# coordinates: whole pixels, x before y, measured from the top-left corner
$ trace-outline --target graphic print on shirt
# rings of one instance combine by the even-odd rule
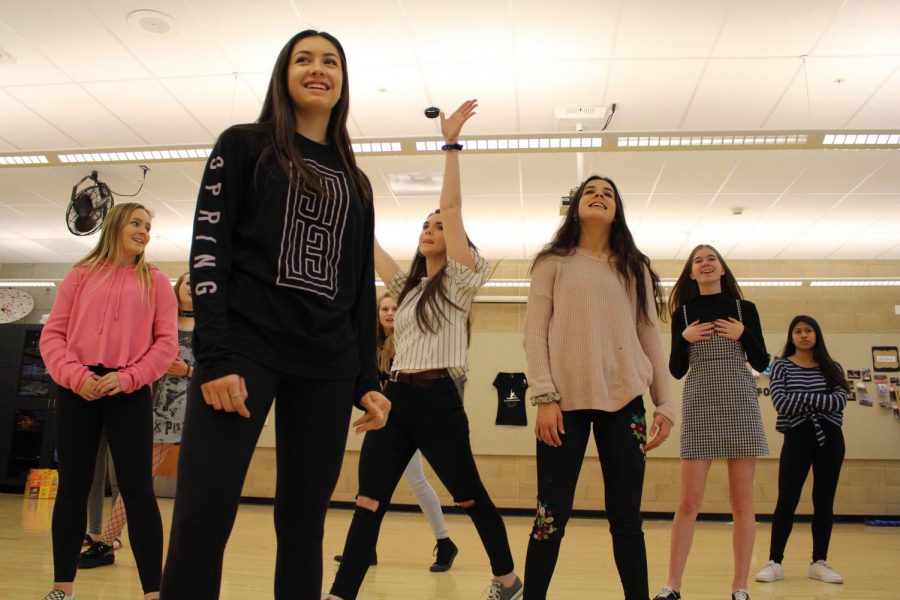
[[[303,290],[334,299],[338,290],[338,265],[341,254],[341,242],[349,208],[349,189],[345,174],[306,158],[305,164],[319,179],[324,192],[318,193],[305,185],[299,186],[292,180],[288,190],[276,285]]]
[[[498,396],[498,406],[495,425],[512,425],[523,426],[527,425],[527,418],[524,400],[528,386],[525,373],[511,373],[499,372],[495,378],[493,385],[497,388]]]

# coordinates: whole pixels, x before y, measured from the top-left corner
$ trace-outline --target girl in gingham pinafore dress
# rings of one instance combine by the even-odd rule
[[[758,402],[756,385],[746,365],[745,352],[740,342],[713,335],[708,339],[690,344],[689,370],[684,384],[680,452],[681,459],[737,458],[768,455],[768,449]],[[692,322],[686,306],[682,306],[682,315],[686,328]],[[740,301],[735,299],[739,319],[743,322]]]
[[[669,569],[666,584],[652,600],[680,600],[684,573],[698,515],[702,507],[708,474],[714,459],[725,459],[727,464],[729,501],[733,514],[732,540],[734,563],[731,600],[749,600],[748,580],[755,535],[754,483],[757,457],[768,454],[768,447],[759,409],[756,386],[747,363],[757,371],[765,371],[769,360],[758,312],[753,302],[744,300],[737,280],[718,251],[710,245],[698,245],[691,252],[670,294],[668,305],[672,315],[670,372],[677,380],[686,377],[683,393],[680,451],[682,476],[678,503],[671,534]]]

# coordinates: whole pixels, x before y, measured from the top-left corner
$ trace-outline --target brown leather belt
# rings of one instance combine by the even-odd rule
[[[446,368],[434,369],[416,372],[410,372],[392,371],[389,377],[389,381],[421,387],[432,387],[442,380],[451,378]]]

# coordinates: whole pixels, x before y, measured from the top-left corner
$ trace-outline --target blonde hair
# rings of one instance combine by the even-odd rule
[[[150,211],[140,203],[124,203],[115,206],[110,210],[103,223],[99,240],[93,249],[84,257],[75,263],[74,267],[87,267],[89,278],[97,268],[103,269],[103,276],[99,281],[110,275],[109,266],[119,264],[122,257],[122,232],[128,220],[136,209],[144,210],[152,218]],[[141,289],[146,292],[148,307],[151,303],[152,291],[151,264],[145,261],[145,252],[141,252],[134,260],[136,273]]]
[[[181,297],[179,291],[181,286],[184,284],[185,280],[190,274],[189,272],[185,272],[179,276],[173,285],[173,289],[175,293],[177,302],[178,309],[181,310],[183,309]]]
[[[396,300],[390,293],[386,293],[378,299],[376,306],[376,345],[379,371],[386,373],[390,371],[392,361],[395,355],[395,351],[394,338],[393,334],[387,334],[380,320],[380,310],[382,302],[386,299]]]

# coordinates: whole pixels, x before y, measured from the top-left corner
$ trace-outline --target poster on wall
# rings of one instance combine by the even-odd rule
[[[876,372],[887,372],[900,371],[900,358],[897,347],[877,346],[872,347],[872,355],[873,367]]]
[[[872,374],[870,369],[866,368],[861,370],[861,375],[862,381],[867,382],[872,381]]]
[[[853,379],[857,380],[861,379],[861,375],[860,370],[854,369],[848,369],[847,372],[847,378],[849,379]]]

